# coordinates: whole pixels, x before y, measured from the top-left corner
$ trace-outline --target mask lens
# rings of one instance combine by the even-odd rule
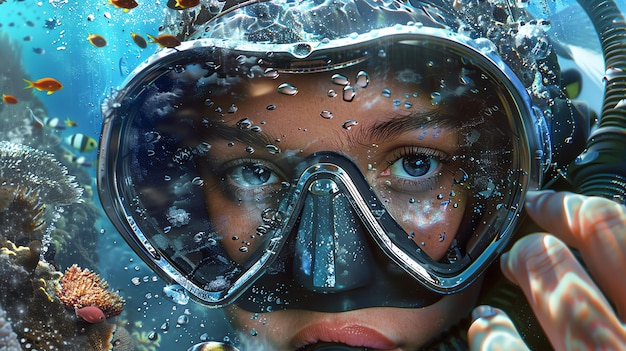
[[[288,51],[243,51],[195,46],[159,59],[132,82],[118,97],[121,107],[109,111],[109,137],[110,171],[123,181],[116,189],[122,199],[118,206],[135,221],[133,242],[152,255],[154,264],[205,301],[219,303],[233,299],[260,275],[290,270],[274,258],[293,248],[307,219],[326,218],[329,238],[354,234],[340,232],[331,228],[362,227],[374,249],[383,251],[398,265],[433,289],[448,293],[459,285],[449,282],[469,270],[474,278],[486,257],[495,255],[491,245],[506,233],[517,215],[521,192],[529,184],[532,167],[528,124],[527,107],[495,65],[461,46],[422,37],[378,40],[340,50],[320,50],[303,60],[294,60]],[[329,151],[346,160],[352,166],[322,165],[315,154]],[[358,245],[332,245],[337,257],[360,257]],[[306,197],[317,199],[315,207],[304,205]],[[345,208],[340,214],[325,212],[332,207]],[[326,241],[311,245],[330,245]]]

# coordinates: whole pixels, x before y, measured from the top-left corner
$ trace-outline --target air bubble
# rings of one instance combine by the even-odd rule
[[[266,110],[272,111],[276,109],[278,107],[275,105],[271,104],[267,106],[266,105]]]
[[[177,320],[177,324],[182,325],[187,325],[189,322],[189,317],[186,315],[180,315]]]
[[[407,101],[404,104],[404,108],[409,109],[413,107],[413,104],[411,102]]]
[[[244,246],[240,247],[239,250],[240,252],[244,252],[244,253],[248,252],[248,247]]]
[[[439,242],[443,242],[445,240],[446,234],[444,231],[443,233],[439,234],[439,238],[438,240]]]
[[[331,78],[331,82],[335,83],[334,84],[346,86],[350,84],[348,78],[343,75],[339,74],[333,74]]]
[[[247,147],[246,147],[245,151],[250,154],[253,154],[255,151],[253,147],[249,146]]]
[[[348,120],[344,122],[342,126],[344,129],[349,130],[353,127],[357,125],[358,125],[358,121],[354,120]]]
[[[322,112],[321,110],[320,116],[326,119],[330,119],[334,117],[333,116],[332,112],[327,110],[323,110]]]
[[[293,96],[297,94],[298,93],[298,89],[294,86],[288,83],[283,83],[278,86],[277,91],[282,94],[285,95]]]
[[[149,340],[153,341],[157,339],[158,338],[158,334],[154,331],[150,331],[147,336]]]
[[[381,95],[388,98],[391,97],[391,91],[388,89],[384,89],[381,91]]]
[[[167,321],[163,323],[160,327],[160,329],[164,331],[168,331],[169,329],[169,321],[168,323]]]
[[[240,65],[244,64],[246,60],[246,56],[242,55],[238,55],[235,60],[236,60],[236,62]]]
[[[144,134],[145,140],[148,143],[154,143],[158,142],[161,138],[161,136],[158,132],[154,131],[149,131],[151,132],[147,132]]]
[[[330,89],[329,91],[328,89],[327,96],[333,98],[331,97],[335,97],[337,96],[337,92],[333,89]]]
[[[385,50],[381,49],[378,52],[378,57],[383,58],[387,57],[387,54]]]
[[[235,113],[238,109],[238,108],[235,104],[231,104],[228,109],[228,113]]]
[[[354,98],[356,94],[355,88],[351,86],[347,86],[343,88],[343,100],[349,102],[353,101]]]
[[[240,129],[249,129],[252,127],[253,123],[250,119],[246,118],[239,120],[236,124],[236,126]]]
[[[359,71],[356,77],[356,84],[358,87],[365,88],[369,85],[370,79],[368,74],[364,71]]]

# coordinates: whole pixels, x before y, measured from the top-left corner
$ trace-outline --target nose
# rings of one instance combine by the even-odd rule
[[[335,293],[363,287],[369,284],[371,279],[370,268],[373,260],[367,240],[367,232],[350,203],[349,199],[334,179],[321,178],[312,182],[306,191],[304,203],[296,230],[295,253],[293,272],[296,279],[306,289],[320,293]]]

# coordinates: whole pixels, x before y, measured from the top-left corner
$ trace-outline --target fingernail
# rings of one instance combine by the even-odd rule
[[[472,312],[472,317],[473,321],[475,321],[480,318],[490,318],[496,315],[497,313],[496,309],[488,305],[480,305],[475,308]]]

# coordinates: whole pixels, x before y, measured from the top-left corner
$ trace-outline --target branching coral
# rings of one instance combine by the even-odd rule
[[[108,290],[108,283],[98,276],[100,275],[87,269],[82,269],[75,264],[66,270],[61,281],[60,287],[57,291],[57,295],[67,309],[72,309],[93,306],[100,308],[107,318],[121,314],[124,301],[118,293]]]

